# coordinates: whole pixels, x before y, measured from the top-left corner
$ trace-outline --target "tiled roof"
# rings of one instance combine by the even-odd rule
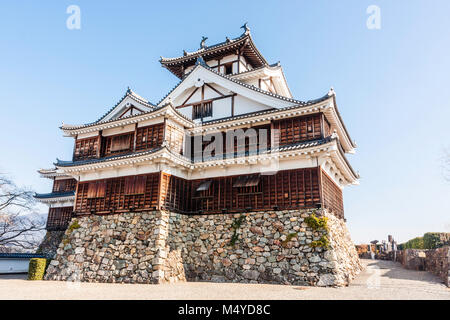
[[[156,106],[140,96],[135,93],[129,88],[128,88],[126,92],[122,98],[111,108],[97,120],[91,123],[87,124],[86,125],[86,126],[98,123],[112,111],[127,97],[129,97],[140,103],[145,105],[151,108],[156,108]]]
[[[45,258],[45,256],[40,254],[32,253],[0,253],[0,259],[22,259],[41,258]]]
[[[161,146],[153,149],[141,152],[134,153],[130,153],[125,155],[119,155],[96,159],[92,159],[77,161],[64,161],[57,159],[56,165],[60,167],[68,167],[84,165],[92,164],[123,159],[132,158],[154,153],[166,147]],[[329,137],[323,139],[308,141],[303,142],[279,147],[275,149],[269,149],[264,153],[289,151],[301,149],[318,146],[326,143],[331,141],[332,139]],[[167,150],[177,156],[181,157],[185,160],[189,162],[194,163],[194,161],[182,155],[175,153],[173,153],[171,149],[167,147]],[[244,155],[249,156],[248,152]],[[208,159],[204,159],[207,161]]]
[[[326,100],[331,96],[325,95],[323,97],[313,100],[311,100],[304,102],[300,105],[296,104],[297,105],[281,108],[274,108],[262,111],[258,111],[244,114],[217,119],[207,121],[203,122],[203,125],[207,125],[224,122],[232,120],[236,120],[243,119],[255,116],[265,115],[277,112],[283,111],[287,111],[301,107],[312,105]]]
[[[110,123],[116,121],[130,119],[134,117],[138,117],[156,112],[166,107],[167,105],[166,103],[165,105],[159,106],[155,106],[153,110],[147,112],[143,112],[136,115],[132,115],[118,119],[112,119],[105,121],[100,121],[81,125],[65,126],[60,127],[60,129],[65,130],[75,130],[89,127],[97,125],[105,124]],[[173,108],[176,113],[187,121],[192,122],[192,120],[187,117],[174,108]]]
[[[226,47],[234,45],[238,43],[243,42],[247,39],[251,39],[250,33],[245,32],[239,36],[233,39],[228,39],[228,38],[224,41],[219,43],[202,48],[192,52],[185,52],[185,55],[173,58],[169,58],[161,57],[160,62],[164,64],[164,63],[168,63],[182,61],[190,58],[194,58],[201,55],[206,55],[210,53]],[[256,46],[254,49],[260,57],[264,64],[267,64],[267,62],[257,49],[256,50]]]
[[[37,192],[34,196],[34,198],[41,199],[57,198],[74,196],[76,192],[72,191],[68,191],[70,192],[55,192],[43,194],[38,194]]]
[[[265,153],[273,152],[277,152],[290,151],[308,148],[318,146],[332,141],[334,139],[331,137],[326,137],[326,138],[309,141],[300,142],[298,143],[280,146],[277,147],[269,150]]]
[[[140,152],[123,154],[121,155],[117,155],[96,159],[91,159],[75,161],[65,161],[57,159],[57,161],[54,165],[61,167],[69,167],[83,165],[93,164],[103,162],[123,159],[141,156],[144,155],[155,153],[155,152],[160,150],[164,147],[160,147],[149,150]]]
[[[301,104],[299,105],[306,104],[306,102],[287,97],[273,93],[270,92],[245,83],[235,79],[228,75],[223,74],[206,66],[203,66],[212,72],[220,76],[236,83],[240,85],[258,92],[286,101]]]
[[[328,138],[319,139],[308,141],[301,142],[293,144],[281,146],[274,148],[269,148],[261,154],[268,154],[277,152],[292,151],[301,149],[305,149],[310,147],[314,147],[325,144],[332,141],[334,139],[330,137],[326,137]],[[212,160],[217,160],[213,157],[209,158],[205,158],[203,162],[209,161]],[[243,155],[248,156],[252,155],[248,150]],[[227,153],[223,154],[223,158],[227,158]],[[197,161],[198,164],[201,161]]]
[[[184,55],[173,58],[167,58],[161,57],[160,63],[178,77],[183,78],[184,69],[182,67],[183,65],[190,66],[194,62],[196,58],[201,57],[205,58],[205,59],[217,57],[232,51],[239,47],[244,48],[242,54],[247,56],[247,57],[254,67],[268,65],[268,63],[256,47],[251,37],[250,33],[247,28],[246,31],[239,37],[232,39],[226,39],[226,41],[209,46],[205,46],[193,52],[188,52],[184,51]]]
[[[208,70],[217,75],[235,83],[244,87],[275,98],[286,101],[290,102],[295,103],[301,106],[303,105],[307,105],[311,104],[315,101],[319,100],[319,99],[307,101],[307,102],[279,95],[256,87],[235,79],[228,75],[223,74],[211,68],[204,63],[199,60],[195,67],[166,94],[158,103],[158,105],[172,93],[177,87],[181,85],[185,78],[188,76],[195,70],[199,67],[202,67]]]

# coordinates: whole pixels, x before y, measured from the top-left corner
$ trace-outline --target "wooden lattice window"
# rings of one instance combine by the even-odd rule
[[[136,151],[149,149],[158,147],[162,144],[163,140],[164,130],[164,125],[162,123],[158,124],[144,127],[137,128]]]
[[[54,183],[52,192],[56,192],[54,193],[60,192],[64,192],[75,191],[77,181],[74,179],[65,179],[63,180],[55,180]]]
[[[193,106],[193,114],[192,119],[202,119],[206,117],[210,117],[213,115],[212,110],[212,101],[211,101],[203,103],[194,105]]]
[[[65,230],[67,227],[72,217],[73,211],[73,207],[61,207],[59,208],[50,208],[48,215],[46,229],[50,231],[61,230]]]
[[[98,137],[91,137],[93,138],[80,139],[75,141],[75,145],[73,159],[76,160],[88,159],[97,157],[97,151],[99,147],[98,141],[99,141]]]

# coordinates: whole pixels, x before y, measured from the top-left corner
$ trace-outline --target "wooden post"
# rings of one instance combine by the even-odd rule
[[[231,116],[234,116],[234,94],[231,98]]]
[[[138,123],[135,124],[134,138],[133,145],[133,149],[132,149],[134,153],[136,151],[137,137]]]
[[[102,130],[99,130],[98,138],[96,139],[98,139],[97,146],[97,152],[96,157],[99,158],[101,157],[102,140]]]
[[[204,106],[204,91],[205,85],[202,86],[201,95],[201,104],[200,108],[201,116],[201,121],[203,122]]]

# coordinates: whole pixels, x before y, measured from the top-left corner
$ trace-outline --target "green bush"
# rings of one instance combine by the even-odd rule
[[[230,241],[230,245],[233,247],[234,247],[238,239],[238,234],[237,232],[243,222],[246,218],[246,216],[244,215],[240,215],[238,219],[237,217],[232,223],[231,228],[233,229],[233,233]]]
[[[310,246],[314,248],[319,247],[326,249],[329,247],[330,243],[328,239],[324,234],[319,240],[313,241],[310,244]]]
[[[32,258],[29,263],[28,280],[42,280],[44,276],[46,268],[47,263],[47,259],[43,258]]]
[[[296,237],[298,235],[297,232],[293,232],[295,233],[290,233],[287,235],[285,240],[281,243],[283,247],[286,247],[288,243],[292,240],[292,238]]]
[[[305,223],[314,230],[324,229],[327,230],[328,228],[327,224],[328,218],[326,217],[319,218],[313,213],[308,217],[304,219]]]
[[[402,245],[403,248],[406,249],[424,249],[424,241],[423,237],[417,237],[415,238],[410,240],[403,244]]]
[[[69,233],[72,233],[72,231],[81,227],[79,224],[78,220],[76,219],[74,219],[72,223],[68,228]]]
[[[433,249],[438,248],[444,246],[444,244],[441,240],[439,234],[440,233],[431,232],[427,232],[429,233],[425,233],[423,237],[424,248],[427,249]]]

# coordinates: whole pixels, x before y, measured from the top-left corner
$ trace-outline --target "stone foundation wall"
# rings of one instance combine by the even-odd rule
[[[61,241],[64,235],[65,231],[47,231],[46,236],[45,234],[44,238],[36,252],[37,253],[42,254],[48,258],[53,258],[56,254],[56,252]]]
[[[55,259],[50,262],[45,278],[47,280],[58,280],[100,282],[151,283],[174,282],[180,280],[185,280],[183,267],[179,253],[166,251],[168,212],[152,212],[150,213],[132,213],[102,216],[91,215],[72,219],[70,224],[58,249]]]
[[[268,283],[303,285],[332,286],[345,286],[362,269],[354,246],[343,221],[325,212],[323,214],[328,217],[328,230],[314,230],[305,223],[304,219],[312,214],[309,210],[293,210],[291,211],[261,212],[246,213],[238,226],[241,215],[229,215],[223,214],[190,216],[161,211],[145,213],[131,213],[103,216],[87,216],[72,220],[71,225],[79,228],[69,227],[57,251],[57,255],[48,268],[45,280],[76,280],[95,282],[158,283],[190,280],[196,281]],[[325,235],[329,241],[328,247],[313,247],[312,243],[321,239]],[[236,243],[231,244],[233,237]]]
[[[443,280],[446,285],[450,287],[450,246],[440,248],[426,251],[425,266],[426,270],[436,275]]]
[[[405,249],[403,254],[402,257],[402,265],[407,269],[420,271],[424,271],[425,270],[425,266],[426,250],[422,249]]]

